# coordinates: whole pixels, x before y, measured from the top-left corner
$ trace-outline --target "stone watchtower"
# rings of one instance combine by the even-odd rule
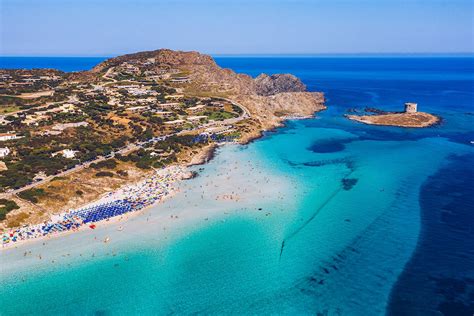
[[[417,103],[405,103],[405,113],[416,113],[417,111]]]

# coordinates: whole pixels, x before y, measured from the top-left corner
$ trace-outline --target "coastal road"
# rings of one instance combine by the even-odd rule
[[[75,172],[77,172],[85,168],[88,168],[91,164],[100,162],[113,157],[117,154],[126,154],[139,148],[140,147],[134,144],[131,144],[105,157],[100,157],[92,161],[90,161],[77,165],[72,168],[53,175],[48,176],[39,181],[34,182],[18,189],[8,191],[0,194],[0,198],[4,198],[11,195],[20,193],[20,192],[37,187],[50,181],[56,177],[63,177]]]
[[[77,172],[89,167],[91,164],[100,162],[113,157],[118,154],[125,155],[141,148],[148,143],[162,141],[171,136],[178,135],[182,132],[175,132],[169,134],[153,138],[149,140],[128,145],[104,157],[100,157],[92,161],[85,162],[72,168],[50,176],[48,176],[41,180],[32,183],[18,189],[8,191],[0,194],[0,198],[5,198],[12,195],[15,195],[23,191],[28,190],[47,183],[56,177],[63,177],[75,172]],[[205,127],[211,127],[217,125],[221,126],[224,125],[231,125],[250,117],[250,113],[248,109],[232,100],[228,99],[223,99],[241,108],[243,111],[242,115],[236,118],[228,119],[221,121],[206,124],[206,125],[195,128],[195,130]]]
[[[107,80],[112,80],[113,82],[117,82],[117,80],[111,77],[109,77],[109,76],[114,69],[114,67],[110,67],[102,77]]]
[[[239,107],[243,110],[243,114],[241,115],[240,120],[246,119],[251,117],[250,111],[244,106],[242,104],[238,103],[235,101],[230,99],[224,98],[219,98],[221,99],[229,102],[234,105]]]
[[[162,141],[169,137],[178,134],[176,133],[169,134],[154,138],[148,141],[130,144],[104,157],[100,157],[94,160],[82,163],[72,168],[53,175],[48,176],[39,181],[34,182],[27,185],[18,189],[8,191],[0,194],[0,198],[5,198],[12,195],[15,195],[23,191],[34,188],[47,183],[56,177],[63,177],[75,172],[77,172],[89,167],[91,164],[96,163],[115,157],[116,154],[124,155],[142,148],[144,144],[151,142]]]

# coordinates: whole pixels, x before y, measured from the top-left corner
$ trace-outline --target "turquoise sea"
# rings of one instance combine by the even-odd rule
[[[261,73],[291,73],[301,78],[310,90],[326,92],[328,110],[318,113],[314,119],[289,121],[282,127],[245,146],[230,145],[220,148],[211,163],[194,167],[199,176],[182,183],[176,196],[128,220],[61,237],[0,252],[0,315],[162,315],[166,314],[413,315],[473,315],[474,309],[474,143],[474,57],[402,57],[301,57],[297,58],[221,57],[216,59],[220,65],[255,76]],[[440,115],[443,119],[440,125],[425,129],[368,126],[347,120],[342,116],[351,108],[375,107],[387,110],[399,110],[409,101],[418,103],[421,110]],[[0,68],[61,67],[61,61],[47,62],[41,59],[0,59]],[[98,60],[78,58],[69,61],[63,69],[69,71],[91,68]]]

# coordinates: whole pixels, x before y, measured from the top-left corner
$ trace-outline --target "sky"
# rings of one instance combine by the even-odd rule
[[[215,55],[224,54],[337,54],[380,53],[474,53],[474,0],[239,0],[75,0],[0,0],[0,56],[111,56],[140,51],[167,48],[179,50],[194,50]]]

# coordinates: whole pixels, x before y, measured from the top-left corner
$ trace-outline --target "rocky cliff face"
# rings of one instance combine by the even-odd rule
[[[280,126],[285,117],[292,116],[310,116],[319,111],[326,109],[324,102],[324,94],[317,92],[282,92],[270,96],[252,95],[243,95],[235,96],[234,100],[247,108],[251,112],[252,116],[259,125],[259,128],[265,130]]]
[[[293,75],[289,74],[276,74],[270,76],[266,74],[261,74],[254,80],[256,93],[263,96],[268,96],[286,92],[302,92],[306,91],[306,86],[298,78]]]

